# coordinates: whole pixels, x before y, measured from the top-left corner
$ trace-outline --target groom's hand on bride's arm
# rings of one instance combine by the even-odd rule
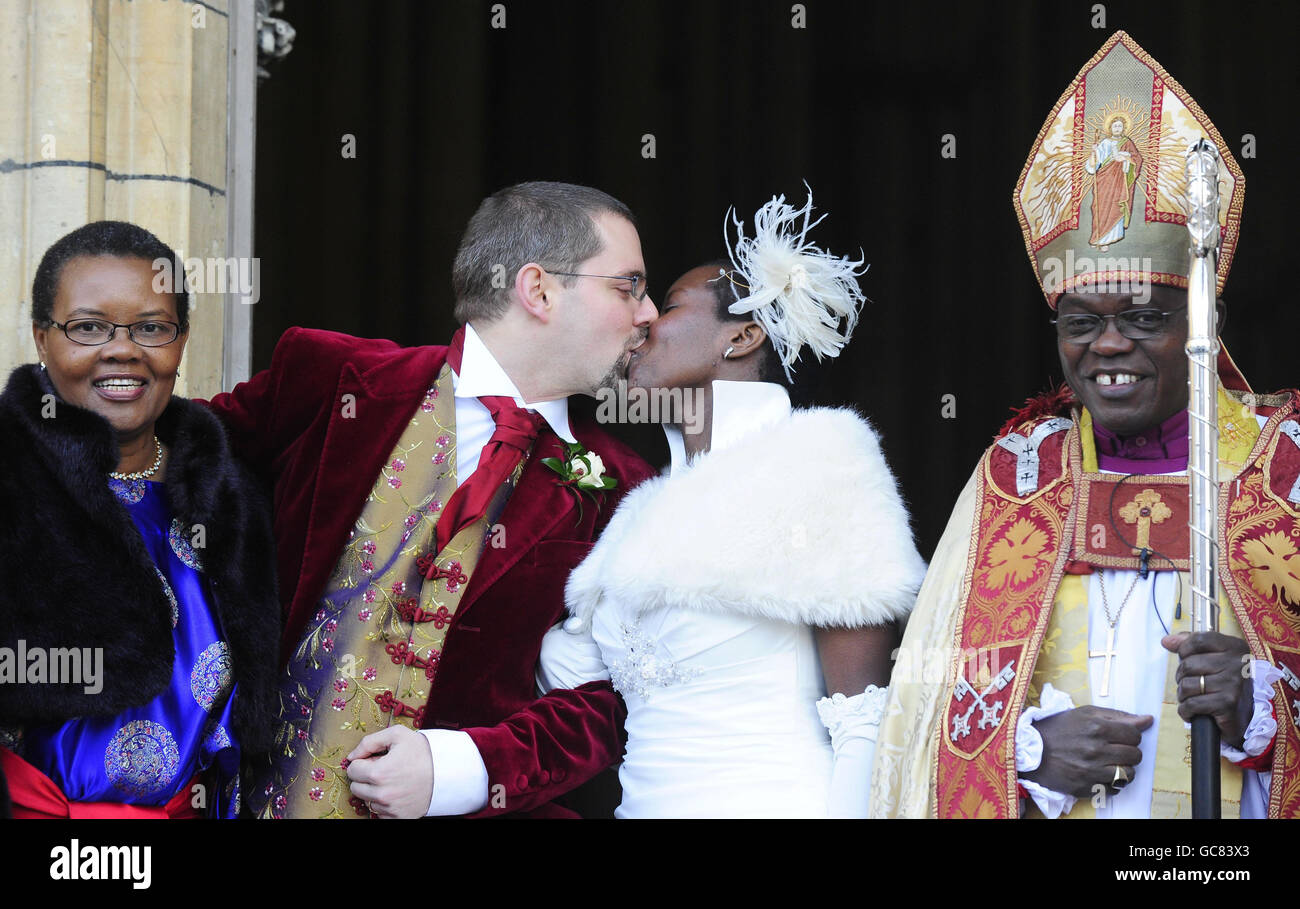
[[[399,725],[365,736],[348,756],[347,772],[353,795],[367,802],[373,814],[386,818],[422,818],[429,809],[434,785],[434,766],[430,746],[425,735]]]

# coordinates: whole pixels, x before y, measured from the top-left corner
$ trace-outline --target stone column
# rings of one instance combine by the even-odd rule
[[[30,328],[30,287],[35,268],[48,245],[70,230],[93,219],[129,220],[149,229],[187,258],[220,259],[249,252],[230,252],[227,151],[230,4],[252,4],[248,0],[7,0],[0,7],[0,236],[0,371],[36,359]],[[222,389],[223,371],[241,359],[225,350],[229,307],[239,305],[236,294],[218,293],[206,286],[192,298],[191,337],[176,392],[189,396],[208,396]]]

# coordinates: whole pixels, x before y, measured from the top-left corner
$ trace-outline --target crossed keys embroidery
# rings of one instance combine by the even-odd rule
[[[968,694],[975,698],[963,715],[954,715],[951,737],[954,742],[959,742],[972,733],[971,720],[977,707],[981,710],[981,715],[976,722],[977,727],[982,730],[986,728],[999,726],[1002,718],[1001,713],[1005,705],[1005,699],[993,701],[991,704],[986,700],[990,695],[1003,690],[1015,677],[1014,660],[1011,660],[982,692],[977,693],[964,676],[959,678],[953,693],[953,699],[960,706]]]
[[[1283,674],[1283,680],[1296,696],[1292,698],[1291,706],[1295,713],[1292,718],[1293,722],[1300,728],[1300,677],[1286,665],[1279,662],[1279,666]]]

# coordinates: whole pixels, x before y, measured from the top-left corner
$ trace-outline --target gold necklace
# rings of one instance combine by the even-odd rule
[[[147,469],[131,473],[109,472],[110,478],[122,481],[146,479],[154,475],[160,467],[163,457],[163,448],[159,439],[155,434],[154,439],[156,451],[156,456],[151,466]]]

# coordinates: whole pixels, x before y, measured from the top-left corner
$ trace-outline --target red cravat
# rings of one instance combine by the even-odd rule
[[[536,439],[543,421],[539,414],[519,407],[512,398],[501,396],[482,396],[477,399],[487,407],[495,423],[495,430],[482,451],[477,469],[456,491],[443,510],[436,529],[436,552],[440,552],[457,533],[483,516],[492,499]],[[465,330],[463,326],[454,334],[446,361],[459,376],[461,371]],[[431,563],[430,572],[438,570]]]

